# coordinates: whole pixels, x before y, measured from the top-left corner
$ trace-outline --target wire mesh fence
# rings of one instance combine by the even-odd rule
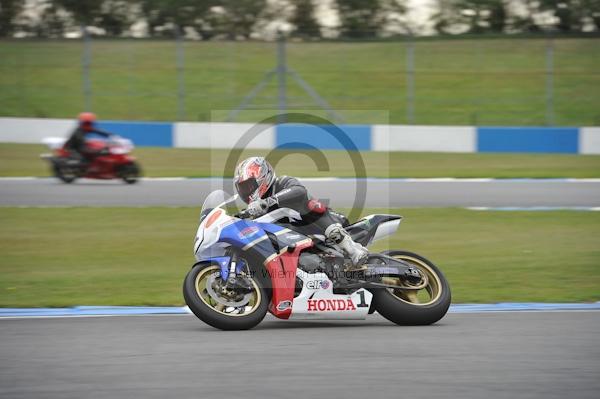
[[[400,124],[501,125],[599,125],[600,118],[600,38],[539,37],[523,38],[435,39],[406,39],[371,41],[286,41],[285,63],[333,109],[358,110],[388,110],[391,123]],[[95,111],[104,119],[205,121],[214,118],[213,110],[235,110],[270,70],[277,67],[277,43],[254,41],[207,41],[92,38],[88,36],[78,40],[0,40],[0,116],[71,117],[84,109]],[[317,112],[323,107],[294,79],[285,79],[285,107]],[[244,107],[250,110],[273,109],[281,106],[281,79],[271,79]],[[353,112],[341,116],[347,123],[381,123],[378,113]]]

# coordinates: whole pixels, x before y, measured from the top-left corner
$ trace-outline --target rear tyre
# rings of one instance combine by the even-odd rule
[[[252,288],[252,292],[241,295],[230,294],[220,291],[223,282],[220,276],[220,266],[209,263],[203,263],[194,266],[186,276],[183,285],[183,293],[185,301],[192,312],[201,320],[215,328],[223,330],[245,330],[253,328],[262,321],[268,310],[269,297],[263,283],[253,274],[244,275]]]
[[[420,273],[426,277],[426,284],[421,290],[407,290],[381,289],[373,290],[373,304],[376,310],[385,318],[399,325],[427,325],[435,323],[443,317],[447,312],[451,302],[451,294],[449,284],[442,272],[431,262],[422,256],[406,251],[388,251],[383,254],[405,261],[418,269]]]
[[[52,164],[52,170],[55,177],[68,184],[73,182],[79,176],[79,172],[78,167],[72,165],[68,165],[67,162],[53,161]]]
[[[134,162],[131,162],[120,167],[119,172],[118,171],[119,176],[125,183],[129,184],[133,184],[137,182],[141,174],[141,170],[138,164]]]

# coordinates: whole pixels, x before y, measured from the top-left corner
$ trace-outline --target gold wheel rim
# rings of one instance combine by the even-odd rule
[[[247,304],[239,307],[227,306],[215,300],[209,293],[206,288],[207,278],[216,273],[220,273],[220,268],[213,265],[200,271],[196,277],[194,285],[198,297],[210,308],[216,312],[223,315],[235,317],[246,316],[253,313],[258,308],[262,301],[261,290],[253,278],[246,276],[251,282],[254,289]]]
[[[428,265],[424,261],[408,255],[392,255],[392,257],[409,263],[420,271],[427,279],[427,285],[419,290],[413,290],[389,289],[387,290],[399,300],[403,302],[418,306],[424,306],[429,305],[437,301],[440,297],[443,290],[440,278],[436,272]],[[427,301],[423,301],[425,293],[429,297]]]

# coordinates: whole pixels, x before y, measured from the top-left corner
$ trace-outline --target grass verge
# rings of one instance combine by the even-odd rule
[[[193,260],[191,249],[199,209],[191,208],[0,208],[0,307],[53,307],[77,305],[182,305],[181,283]],[[403,214],[406,218],[397,234],[387,242],[378,243],[373,249],[395,248],[415,251],[429,258],[441,267],[451,282],[454,302],[493,302],[516,301],[571,302],[600,300],[600,249],[597,245],[600,237],[600,213],[572,212],[477,212],[459,209],[404,209],[391,211]]]
[[[381,152],[364,152],[360,154],[366,166],[366,175],[372,177],[483,177],[506,178],[539,178],[570,177],[575,178],[600,177],[600,155],[530,154],[476,154]],[[135,154],[139,159],[146,176],[155,177],[171,177],[175,176],[196,177],[231,175],[231,171],[225,171],[225,167],[230,151],[219,149],[189,149],[145,147],[136,149]],[[267,155],[277,166],[278,173],[306,177],[351,177],[356,176],[352,161],[345,151],[322,151],[328,164],[324,171],[319,171],[311,158],[318,153],[314,152],[252,150],[243,152],[240,158],[255,155]],[[31,144],[5,144],[0,144],[0,176],[49,176],[49,169],[45,161],[39,159],[39,154],[49,151],[43,146]]]

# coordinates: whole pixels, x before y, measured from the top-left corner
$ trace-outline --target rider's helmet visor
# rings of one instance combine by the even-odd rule
[[[250,178],[240,182],[236,182],[236,187],[237,191],[241,198],[244,202],[249,203],[250,197],[253,193],[257,191],[259,186],[257,180],[254,178]]]

